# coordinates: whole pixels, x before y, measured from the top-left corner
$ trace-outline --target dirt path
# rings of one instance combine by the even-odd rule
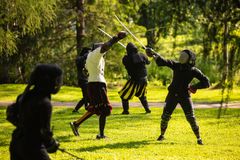
[[[218,103],[194,103],[194,107],[197,108],[219,108],[220,106],[220,104]],[[76,106],[77,102],[53,102],[51,103],[55,106],[67,106],[72,107]],[[228,104],[228,108],[240,108],[240,102],[233,102]],[[164,105],[164,103],[162,102],[149,102],[150,107],[151,106],[158,107],[163,107]],[[139,102],[131,102],[130,100],[130,107],[141,107],[141,103]],[[121,103],[119,102],[111,102],[112,106],[115,107],[121,107]],[[0,106],[6,106],[12,103],[13,102],[0,102]]]

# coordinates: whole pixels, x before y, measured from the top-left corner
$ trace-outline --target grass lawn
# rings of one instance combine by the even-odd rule
[[[20,84],[1,84],[0,87],[0,102],[4,102],[15,101],[17,95],[23,92],[24,89],[26,85]],[[69,102],[76,102],[82,97],[81,90],[80,88],[76,87],[63,86],[58,94],[52,96],[52,100],[54,101]],[[194,102],[210,102],[208,103],[220,102],[221,98],[221,90],[219,89],[201,89],[203,90],[198,90],[196,94],[192,94],[192,98]],[[147,96],[149,101],[152,102],[162,102],[164,101],[167,94],[167,88],[165,87],[160,87],[153,84],[149,83],[148,87]],[[121,88],[122,84],[121,86],[117,85],[113,85],[109,84],[107,88],[108,88],[108,96],[110,100],[110,102],[121,102],[118,92]],[[232,92],[231,94],[230,101],[240,101],[240,89],[239,87],[235,87]],[[132,102],[137,101],[139,101],[137,97],[133,98]]]
[[[197,109],[195,112],[200,128],[203,141],[206,145],[200,146],[196,144],[196,140],[187,122],[181,109],[176,109],[169,124],[169,127],[166,134],[166,140],[162,142],[156,141],[159,134],[159,124],[160,116],[162,112],[162,108],[156,107],[152,107],[152,113],[146,115],[142,108],[130,108],[131,115],[121,115],[122,108],[114,108],[111,116],[108,117],[106,127],[105,134],[110,138],[102,140],[96,140],[95,137],[98,132],[98,117],[94,116],[83,123],[80,129],[80,137],[74,137],[68,123],[78,118],[84,112],[82,108],[79,114],[71,114],[72,108],[68,107],[54,107],[52,121],[52,125],[54,125],[54,134],[61,144],[61,148],[65,148],[69,152],[87,160],[236,160],[240,159],[240,109],[228,109],[225,115],[220,119],[216,119],[217,109]],[[0,160],[9,160],[9,153],[8,149],[12,130],[15,128],[5,120],[5,108],[0,107]],[[66,154],[59,151],[50,155],[53,160],[73,160],[74,158]]]

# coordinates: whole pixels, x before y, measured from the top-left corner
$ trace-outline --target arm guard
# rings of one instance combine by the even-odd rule
[[[117,43],[118,41],[126,37],[127,33],[123,31],[120,32],[116,35],[118,36],[113,36],[110,40],[102,45],[100,53],[103,53],[109,50],[113,44]]]
[[[104,53],[110,49],[112,45],[118,42],[119,40],[120,39],[116,36],[113,37],[107,42],[102,45],[101,50],[101,51],[99,52]]]

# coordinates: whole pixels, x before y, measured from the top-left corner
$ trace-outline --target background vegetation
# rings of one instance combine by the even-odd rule
[[[0,101],[13,101],[23,89],[34,66],[39,63],[57,63],[64,71],[64,86],[59,94],[53,96],[53,101],[78,101],[80,96],[80,88],[69,87],[77,84],[77,78],[75,62],[76,57],[84,46],[91,47],[94,42],[107,41],[107,37],[98,30],[99,27],[112,35],[124,29],[113,15],[117,15],[121,20],[145,46],[151,47],[165,57],[177,60],[179,51],[187,48],[193,50],[197,55],[197,66],[209,77],[213,88],[199,91],[192,99],[196,102],[218,102],[239,101],[240,69],[240,0],[210,0],[206,1],[186,0],[59,0],[0,0]],[[52,123],[55,127],[55,136],[61,143],[62,147],[84,159],[140,159],[162,159],[172,160],[193,159],[226,160],[239,159],[240,152],[239,141],[239,123],[239,109],[227,109],[221,119],[216,119],[217,112],[222,113],[217,109],[196,109],[196,115],[199,121],[205,146],[198,146],[181,110],[177,109],[173,115],[167,135],[167,140],[161,143],[155,140],[159,135],[159,119],[163,108],[152,106],[152,115],[144,115],[141,108],[131,108],[131,116],[122,116],[120,108],[114,108],[113,113],[108,119],[106,133],[110,138],[103,141],[94,140],[98,130],[97,116],[93,117],[84,123],[80,131],[81,137],[73,137],[68,123],[80,116],[71,113],[72,108],[60,107],[54,108]],[[126,51],[119,45],[115,45],[106,56],[106,68],[105,72],[108,83],[110,101],[120,101],[117,92],[127,77],[127,73],[120,62]],[[151,101],[163,101],[166,94],[166,87],[170,82],[172,74],[168,68],[158,68],[154,62],[148,66],[148,77],[150,81],[148,96]],[[0,108],[0,159],[9,159],[8,147],[13,126],[5,120],[5,108]],[[60,160],[73,158],[68,155],[58,152],[51,155],[52,159]],[[138,47],[140,52],[144,52],[141,45],[129,35],[122,43],[134,42]]]
[[[180,50],[187,48],[196,52],[197,56],[197,66],[210,77],[211,82],[221,87],[232,88],[233,83],[239,84],[240,54],[239,48],[240,44],[239,37],[240,2],[235,0],[224,1],[220,0],[200,1],[191,0],[183,1],[159,0],[60,0],[43,0],[39,1],[35,0],[1,0],[0,5],[0,83],[26,83],[29,74],[34,66],[38,63],[57,63],[64,69],[64,85],[76,85],[77,80],[76,75],[75,58],[83,46],[91,46],[93,42],[106,41],[109,39],[98,30],[98,26],[113,36],[119,31],[124,29],[118,22],[114,16],[116,14],[127,27],[141,40],[144,45],[152,47],[158,52],[167,58],[176,59]],[[106,77],[114,81],[119,79],[126,78],[126,71],[121,63],[121,59],[125,53],[124,48],[116,44],[115,46],[106,57],[107,61]],[[149,80],[161,80],[163,85],[168,84],[171,78],[171,73],[169,69],[157,68],[153,62],[149,67]],[[141,46],[130,35],[123,41],[124,45],[131,41],[138,45],[140,52],[144,52]]]

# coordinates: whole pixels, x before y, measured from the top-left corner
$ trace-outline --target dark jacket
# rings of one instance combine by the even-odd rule
[[[132,79],[137,81],[143,79],[147,77],[147,72],[146,65],[149,64],[150,64],[150,62],[147,58],[147,57],[140,53],[135,53],[132,55],[125,55],[122,60],[122,62],[124,65],[128,73],[128,74],[131,78]]]
[[[86,54],[82,56],[78,56],[76,59],[77,73],[78,73],[77,77],[78,75],[78,82],[80,86],[83,84],[87,83],[88,81],[88,74],[85,68],[86,61],[87,55],[88,54]]]
[[[43,93],[37,89],[33,89],[26,94],[22,100],[19,107],[19,120],[17,124],[17,128],[14,130],[12,140],[16,142],[21,139],[21,143],[27,148],[35,149],[43,147],[43,144],[47,149],[51,144],[53,139],[53,135],[50,128],[50,124],[52,111],[52,106],[50,100],[50,94],[46,93]]]
[[[163,58],[160,56],[159,55],[156,59],[156,62],[158,66],[166,66],[172,69],[173,71],[173,78],[171,83],[169,87],[168,86],[169,93],[175,94],[179,96],[186,97],[186,96],[189,97],[188,88],[192,80],[195,78],[199,80],[199,82],[190,86],[192,86],[192,88],[197,89],[208,88],[210,85],[209,79],[198,69],[188,64],[181,64],[181,63],[170,60],[167,60]]]

